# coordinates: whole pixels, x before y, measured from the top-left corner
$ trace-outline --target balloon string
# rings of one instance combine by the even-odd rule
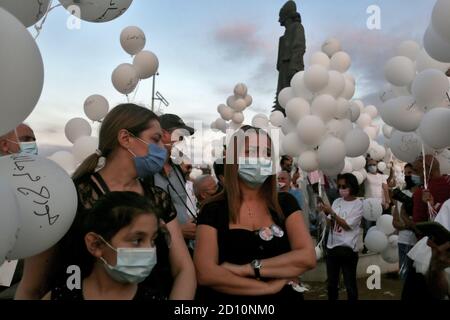
[[[49,4],[46,12],[40,24],[36,23],[34,27],[37,33],[36,34],[34,38],[36,40],[39,36],[48,16],[49,13],[54,9],[58,7],[62,6],[62,4],[59,4],[52,7],[53,1],[54,0],[51,0]]]
[[[322,187],[321,171],[318,171],[319,175],[319,179],[318,181],[319,185],[318,188],[319,196],[322,197],[322,190],[321,185]]]
[[[126,93],[127,103],[130,103],[129,95],[127,94]]]
[[[426,159],[425,159],[426,157],[424,144],[422,142],[422,150],[423,166],[424,184],[425,190],[429,189],[428,188],[428,183],[426,169],[426,162],[425,164]]]
[[[139,80],[134,92],[133,101],[134,102],[135,102],[136,96],[139,89],[139,87],[141,80]]]

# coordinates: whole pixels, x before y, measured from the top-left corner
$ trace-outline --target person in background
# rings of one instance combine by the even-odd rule
[[[423,187],[418,188],[413,195],[413,220],[415,223],[429,221],[430,219],[430,210],[437,213],[444,202],[450,199],[450,177],[446,175],[441,175],[439,161],[431,155],[425,155],[425,166],[428,188],[427,190]],[[425,179],[423,171],[423,157],[419,157],[414,163],[414,169],[421,178],[423,185],[425,185]],[[431,205],[429,209],[428,203]]]
[[[293,189],[291,186],[291,179],[290,174],[286,171],[281,171],[278,175],[278,188],[279,192],[287,192],[294,196],[298,203],[300,208],[303,208],[303,196],[301,190],[297,189]]]
[[[218,189],[218,185],[216,181],[213,176],[209,175],[203,175],[199,177],[194,181],[194,192],[196,197],[198,201],[198,205],[201,207],[206,200],[217,194]]]
[[[182,119],[176,115],[172,114],[165,114],[160,117],[160,121],[162,130],[162,141],[168,153],[168,155],[162,171],[154,176],[154,181],[155,185],[166,191],[170,196],[177,213],[177,218],[181,228],[185,241],[194,240],[196,227],[195,221],[196,217],[196,212],[193,208],[197,207],[193,203],[189,203],[190,199],[186,191],[186,183],[185,176],[180,166],[172,161],[172,153],[176,151],[174,145],[178,142],[183,140],[185,135],[194,135],[194,129],[186,125]]]
[[[189,182],[190,181],[191,181],[190,175],[192,171],[193,167],[191,163],[184,161],[183,161],[180,166],[185,177],[185,180]]]
[[[65,285],[53,287],[43,300],[79,301],[84,300],[135,300],[139,301],[156,300],[163,300],[165,296],[156,289],[146,285],[144,281],[150,274],[157,262],[156,246],[155,242],[158,235],[163,233],[168,234],[163,228],[158,214],[159,209],[154,207],[148,199],[134,192],[111,192],[95,203],[91,213],[86,215],[81,223],[81,232],[83,236],[75,247],[80,253],[81,258],[77,265],[81,268],[81,288],[70,289]]]
[[[327,244],[327,256],[328,300],[338,300],[338,287],[340,271],[341,269],[344,277],[344,281],[347,291],[348,300],[358,300],[358,294],[356,273],[358,261],[358,255],[357,242],[359,234],[359,230],[363,214],[363,202],[355,197],[359,191],[359,185],[357,179],[353,174],[347,173],[338,176],[337,181],[340,197],[334,201],[332,207],[323,203],[320,204],[322,210],[327,215],[327,219],[330,229]]]
[[[224,175],[225,162],[226,158],[225,157],[221,159],[218,159],[214,162],[213,167],[214,173],[218,181],[218,192],[221,192],[224,188],[225,184]]]
[[[303,294],[294,289],[298,287],[298,276],[315,267],[316,259],[313,243],[302,217],[301,211],[295,198],[288,193],[276,193],[277,183],[271,151],[273,147],[272,141],[265,131],[249,126],[244,126],[232,136],[227,153],[227,163],[225,167],[225,180],[226,186],[223,192],[208,200],[203,206],[199,214],[194,260],[200,286],[197,293],[199,301],[222,303],[226,301],[240,303],[265,303],[288,302],[295,303],[303,300]]]
[[[293,166],[293,159],[292,157],[288,155],[285,155],[281,157],[280,164],[281,170],[284,171],[289,172],[287,173],[291,174]]]
[[[420,176],[416,175],[411,164],[407,163],[404,168],[405,178],[405,187],[403,190],[397,189],[393,189],[393,199],[397,200],[397,204],[393,209],[393,225],[398,231],[398,245],[399,255],[400,277],[403,281],[412,265],[412,260],[408,258],[407,254],[417,242],[417,238],[412,230],[414,223],[412,219],[413,211],[413,202],[412,197],[414,193],[421,184]]]
[[[100,198],[114,191],[131,191],[146,197],[160,212],[159,216],[164,222],[170,234],[171,242],[169,247],[162,237],[156,238],[158,262],[146,282],[172,300],[182,300],[191,299],[195,296],[196,283],[195,270],[183,237],[170,196],[165,190],[155,186],[152,180],[154,175],[162,170],[167,154],[161,140],[162,133],[159,118],[149,109],[132,104],[122,104],[111,110],[102,122],[99,138],[99,149],[93,154],[86,158],[73,175],[73,179],[78,195],[78,208],[75,220],[68,232],[58,244],[37,256],[26,259],[23,277],[16,294],[16,299],[40,299],[53,287],[67,283],[67,267],[79,261],[75,254],[78,250],[74,247],[83,235],[80,228],[80,222]],[[104,166],[97,168],[103,159]]]
[[[35,135],[33,131],[27,124],[21,124],[10,132],[0,137],[0,156],[11,154],[22,153],[20,152],[36,155],[38,154],[38,148],[36,143],[36,139]]]

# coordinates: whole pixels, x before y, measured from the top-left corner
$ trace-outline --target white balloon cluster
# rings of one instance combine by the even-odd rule
[[[124,63],[119,65],[112,73],[112,82],[115,89],[121,94],[128,95],[134,91],[140,81],[150,78],[156,75],[159,67],[159,61],[157,57],[153,52],[143,50],[146,44],[146,36],[142,29],[135,26],[129,26],[122,30],[120,37],[120,43],[125,52],[134,57],[132,63]]]
[[[381,128],[371,123],[379,115],[376,106],[365,106],[360,100],[352,100],[354,95],[356,83],[354,78],[348,71],[351,65],[351,58],[346,52],[342,51],[340,41],[333,38],[327,40],[322,47],[322,52],[317,52],[312,55],[309,67],[304,71],[298,72],[291,81],[291,86],[282,90],[278,97],[278,101],[285,111],[286,116],[280,111],[274,111],[270,116],[270,124],[281,129],[283,134],[281,151],[294,157],[299,157],[298,165],[301,169],[308,172],[320,170],[326,174],[333,176],[343,172],[353,172],[361,183],[365,178],[367,174],[364,169],[366,152],[370,151],[378,158],[383,159],[385,152],[384,148],[373,141],[378,135]]]
[[[220,117],[211,123],[211,129],[221,131],[225,134],[228,128],[229,129],[237,130],[241,127],[245,119],[243,112],[252,105],[253,101],[252,96],[248,94],[248,89],[246,85],[242,83],[238,83],[234,88],[234,93],[227,98],[226,104],[220,104],[217,108]],[[266,119],[262,121],[269,123],[269,121],[265,115],[260,115],[260,119]]]
[[[424,36],[424,40],[423,40],[425,49],[432,58],[438,61],[446,63],[450,63],[450,23],[448,18],[448,14],[450,11],[450,2],[447,0],[438,0],[434,7],[430,24]]]
[[[421,49],[415,41],[403,41],[397,48],[397,56],[390,59],[385,66],[385,76],[388,83],[379,97],[384,102],[380,109],[380,115],[385,124],[382,130],[393,155],[401,161],[410,162],[414,161],[422,152],[422,146],[427,154],[436,154],[445,167],[445,155],[440,156],[441,152],[450,146],[450,98],[449,94],[450,86],[449,80],[445,73],[450,69],[450,59],[442,59],[440,48],[448,30],[444,28],[448,25],[447,19],[442,19],[442,14],[439,10],[450,9],[448,1],[437,1],[433,14],[432,21],[425,35],[425,48]],[[438,36],[443,39],[435,42]],[[450,173],[449,170],[442,173]]]

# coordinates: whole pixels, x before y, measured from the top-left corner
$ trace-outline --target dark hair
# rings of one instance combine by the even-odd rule
[[[284,162],[288,160],[292,160],[292,157],[287,155],[283,155],[280,160],[280,165],[282,166]]]
[[[414,168],[412,164],[411,163],[407,163],[406,165],[405,163],[404,169],[409,168],[413,169]]]
[[[223,159],[217,159],[213,164],[213,169],[215,174],[218,179],[220,175],[224,176],[225,164],[225,158],[221,158]]]
[[[353,174],[349,173],[344,173],[346,174],[339,174],[337,177],[337,181],[342,179],[346,181],[346,185],[348,185],[352,196],[357,196],[359,192],[359,184],[357,179]]]
[[[81,260],[80,266],[84,277],[89,275],[92,271],[93,266],[95,262],[95,258],[86,250],[86,246],[84,242],[84,238],[87,233],[93,232],[101,236],[104,240],[109,242],[121,229],[131,224],[136,217],[144,214],[155,215],[158,222],[158,237],[162,236],[169,240],[169,233],[160,224],[160,209],[156,207],[146,198],[134,192],[110,192],[105,195],[96,202],[91,210],[85,212],[79,222],[80,234],[80,239],[79,248],[84,252],[80,253]]]

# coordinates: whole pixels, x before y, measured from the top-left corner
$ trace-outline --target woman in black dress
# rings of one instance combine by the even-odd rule
[[[295,198],[289,194],[278,194],[276,190],[277,182],[271,154],[273,145],[269,136],[265,131],[245,125],[232,137],[227,153],[225,169],[225,190],[203,206],[199,215],[194,258],[199,285],[198,300],[209,302],[218,302],[229,301],[245,303],[254,302],[282,302],[303,300],[302,294],[296,291],[299,276],[316,265],[316,258],[313,243],[302,217],[301,211]]]

